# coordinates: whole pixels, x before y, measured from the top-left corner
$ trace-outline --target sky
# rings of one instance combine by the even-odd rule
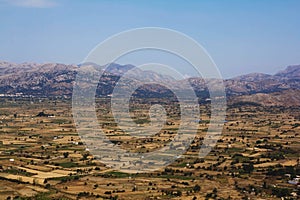
[[[253,0],[249,1],[237,0],[220,1],[214,0],[201,1],[157,0],[92,0],[88,1],[70,0],[0,0],[0,60],[20,63],[25,62],[56,62],[68,64],[79,64],[96,45],[113,35],[129,29],[145,27],[160,27],[172,29],[183,33],[191,37],[204,47],[218,67],[223,77],[227,78],[248,73],[257,72],[273,74],[289,65],[300,64],[300,1],[294,0]]]

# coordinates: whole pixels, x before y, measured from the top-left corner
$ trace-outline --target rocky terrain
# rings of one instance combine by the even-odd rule
[[[50,96],[60,96],[71,97],[73,85],[78,71],[83,65],[68,65],[56,63],[36,64],[38,63],[25,63],[17,64],[4,61],[0,63],[0,95],[4,96],[11,95]],[[224,80],[227,97],[234,102],[248,101],[271,106],[276,105],[300,105],[300,99],[299,95],[300,85],[300,65],[289,66],[285,69],[273,75],[257,73],[248,74],[233,78]],[[120,65],[113,63],[107,68],[99,82],[97,90],[98,95],[103,96],[111,94],[115,85],[123,74],[127,71],[135,67],[132,65]],[[147,85],[139,89],[140,96],[147,96],[171,95],[167,88],[156,85]],[[195,90],[197,95],[203,98],[209,97],[204,79],[194,78],[187,79]],[[180,89],[180,81],[148,71],[148,72],[142,76],[151,81],[163,80],[168,83],[177,85]],[[134,78],[129,84],[136,84],[140,81]],[[142,73],[138,68],[133,72],[142,75]],[[103,70],[105,66],[96,66]]]

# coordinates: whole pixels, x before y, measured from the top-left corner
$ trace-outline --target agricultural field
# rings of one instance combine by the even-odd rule
[[[200,104],[200,117],[197,121],[198,125],[197,134],[186,152],[168,166],[152,172],[144,173],[135,173],[129,170],[116,170],[110,166],[104,164],[93,155],[77,133],[72,114],[72,103],[71,99],[45,98],[13,98],[6,97],[0,99],[0,199],[133,199],[181,199],[185,200],[216,199],[299,199],[300,153],[300,108],[278,106],[268,107],[255,103],[229,103],[223,132],[216,145],[205,158],[199,158],[199,150],[209,127],[210,117],[210,103],[206,102]],[[158,133],[154,132],[151,137],[135,137],[122,131],[113,117],[109,98],[97,98],[96,103],[98,122],[106,136],[116,145],[131,152],[137,152],[141,153],[150,152],[163,147],[175,137],[180,124],[180,115],[179,106],[176,102],[169,99],[132,99],[130,110],[133,121],[141,127],[147,127],[151,121],[147,113],[152,104],[157,103],[162,104],[167,114],[166,122]]]

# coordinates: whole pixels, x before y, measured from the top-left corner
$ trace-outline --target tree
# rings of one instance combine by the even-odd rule
[[[217,188],[214,188],[213,191],[214,194],[218,193],[217,192]]]
[[[182,192],[179,190],[176,191],[176,196],[182,196]]]
[[[198,184],[194,186],[193,189],[194,192],[198,192],[202,189],[201,188]]]
[[[266,189],[267,189],[267,184],[265,180],[263,183],[263,188]]]
[[[45,186],[46,189],[49,189],[51,186],[48,182]]]
[[[69,154],[69,152],[64,152],[63,154],[64,158],[68,158]]]
[[[248,163],[250,164],[243,164],[243,169],[245,173],[251,173],[254,169],[254,167],[252,163]]]
[[[80,160],[87,160],[87,158],[89,155],[89,153],[86,153],[82,155],[82,159]]]

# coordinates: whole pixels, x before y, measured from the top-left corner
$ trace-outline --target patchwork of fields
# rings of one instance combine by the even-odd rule
[[[175,162],[166,167],[150,173],[133,173],[129,170],[118,171],[102,163],[93,156],[78,135],[72,116],[71,100],[65,99],[0,98],[0,199],[14,198],[19,199],[149,199],[277,199],[283,197],[287,199],[296,199],[299,194],[299,185],[297,181],[300,174],[300,107],[286,107],[278,106],[268,107],[253,103],[231,104],[227,110],[227,114],[222,136],[213,150],[204,158],[198,158],[199,151],[209,125],[210,117],[210,107],[209,102],[200,105],[201,113],[197,133],[187,152],[183,156],[178,156]],[[118,127],[112,115],[108,98],[99,98],[97,102],[97,111],[98,121],[107,137],[116,145],[131,152],[150,152],[163,147],[175,137],[180,123],[180,114],[177,104],[166,99],[151,99],[162,104],[167,112],[167,119],[161,131],[150,136],[142,138],[126,134]],[[146,99],[133,101],[130,110],[132,114],[131,118],[142,127],[147,127],[151,121],[148,114],[149,104]],[[174,150],[180,146],[174,146]]]

